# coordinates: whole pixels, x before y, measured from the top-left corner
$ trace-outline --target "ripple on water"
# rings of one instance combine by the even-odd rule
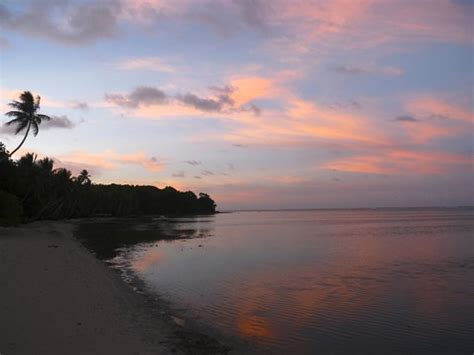
[[[188,240],[146,243],[124,248],[114,261],[123,268],[131,269],[154,290],[174,302],[191,308],[202,322],[213,325],[224,333],[240,337],[255,345],[256,352],[276,352],[311,353],[315,350],[337,352],[349,349],[356,351],[374,351],[378,349],[427,353],[445,352],[456,353],[474,349],[474,232],[473,211],[432,210],[406,211],[317,211],[249,213],[231,213],[197,221],[192,218],[180,220],[176,223],[155,221],[155,228],[174,228],[167,234],[186,235]],[[143,225],[138,230],[149,230]]]

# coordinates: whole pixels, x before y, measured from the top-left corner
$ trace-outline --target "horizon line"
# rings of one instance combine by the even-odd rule
[[[405,210],[412,209],[410,210],[421,209],[474,209],[474,205],[462,205],[458,206],[424,206],[402,207],[330,207],[308,208],[263,208],[241,209],[231,209],[219,211],[215,212],[217,213],[247,212],[267,212],[290,211],[306,211],[329,210]]]

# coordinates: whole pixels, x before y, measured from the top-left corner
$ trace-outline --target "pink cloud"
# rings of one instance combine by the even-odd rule
[[[429,95],[417,95],[407,98],[404,106],[406,111],[410,114],[407,119],[399,119],[398,122],[411,142],[419,144],[428,142],[439,137],[454,137],[465,132],[472,130],[472,125],[474,122],[474,114],[470,108],[461,105],[455,102],[450,102],[446,99],[443,99]]]
[[[453,154],[442,152],[419,152],[404,150],[392,150],[385,152],[379,152],[378,154],[355,156],[336,160],[323,164],[321,168],[347,172],[377,174],[413,175],[426,174],[440,174],[446,171],[454,165],[458,165],[468,167],[472,165],[471,158],[463,155]]]
[[[225,32],[232,28],[248,27],[258,31],[285,29],[287,43],[303,52],[310,51],[315,43],[327,45],[344,45],[350,47],[368,47],[395,41],[410,41],[425,40],[472,43],[472,37],[467,29],[471,28],[471,14],[459,4],[449,0],[427,1],[392,0],[361,0],[357,1],[337,0],[320,0],[316,1],[300,0],[291,1],[275,0],[270,2],[242,4],[229,1],[202,1],[198,3],[188,0],[123,0],[124,8],[122,17],[129,21],[148,24],[154,21],[159,14],[186,21],[199,21],[204,24],[213,24]],[[231,23],[222,23],[221,17],[231,18]],[[201,16],[196,16],[197,11]]]
[[[148,156],[143,152],[139,152],[127,154],[121,154],[111,150],[107,150],[101,153],[93,153],[77,151],[64,155],[58,156],[59,162],[66,167],[76,167],[85,166],[82,168],[88,168],[95,171],[106,170],[112,170],[116,169],[120,166],[127,165],[134,165],[139,166],[148,171],[154,172],[158,172],[162,171],[164,167],[164,163],[157,158]]]
[[[472,43],[472,37],[468,30],[470,28],[471,14],[460,6],[449,0],[439,1],[378,0],[348,1],[344,0],[335,0],[331,1],[317,1],[313,2],[305,1],[282,2],[280,6],[284,7],[283,11],[279,11],[280,17],[278,21],[287,25],[292,24],[293,30],[299,34],[300,38],[308,43],[335,41],[345,43],[348,47],[359,46],[371,46],[399,40],[407,41],[426,40]]]
[[[472,110],[472,101],[470,108],[466,108],[454,103],[446,102],[446,100],[441,99],[427,95],[423,96],[415,97],[408,99],[407,109],[413,114],[428,117],[440,117],[452,120],[459,120],[474,123],[474,113]]]

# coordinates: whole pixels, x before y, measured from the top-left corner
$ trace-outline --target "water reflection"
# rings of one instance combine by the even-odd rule
[[[123,265],[138,274],[154,292],[170,297],[175,302],[196,311],[202,322],[214,325],[225,333],[238,335],[254,344],[254,351],[280,353],[290,351],[299,353],[330,352],[378,352],[462,353],[474,349],[474,282],[473,210],[360,211],[314,211],[234,213],[212,217],[154,221],[141,224],[140,233],[155,233],[155,239],[124,247],[120,256],[128,261]]]
[[[160,266],[158,265],[166,261],[166,255],[163,251],[159,249],[155,249],[151,248],[144,251],[138,259],[134,260],[132,266],[133,270],[140,273],[145,273],[152,268],[156,268]]]

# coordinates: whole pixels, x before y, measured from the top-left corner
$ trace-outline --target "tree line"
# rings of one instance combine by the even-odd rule
[[[38,159],[34,153],[28,153],[15,161],[12,156],[25,141],[30,129],[36,136],[41,122],[52,118],[37,113],[40,101],[39,96],[35,100],[30,92],[25,91],[20,97],[20,101],[14,101],[8,105],[15,109],[5,114],[10,117],[15,117],[7,125],[16,125],[16,133],[26,131],[24,138],[18,147],[10,154],[4,144],[0,142],[0,224],[13,224],[45,219],[56,219],[98,216],[124,216],[158,214],[162,215],[177,214],[204,214],[215,213],[216,204],[206,193],[200,193],[198,197],[191,191],[182,192],[168,186],[163,189],[152,186],[109,184],[93,184],[87,170],[83,170],[78,176],[74,176],[70,170],[63,168],[54,168],[54,161],[49,158]]]
[[[38,159],[35,154],[30,153],[26,154],[16,161],[12,160],[9,156],[4,145],[0,142],[0,221],[4,224],[11,224],[46,219],[56,219],[98,216],[122,216],[156,214],[162,215],[179,214],[204,214],[215,213],[216,204],[206,193],[200,193],[198,197],[192,191],[182,192],[169,186],[162,189],[152,186],[108,184],[93,184],[87,170],[82,171],[78,176],[73,176],[70,170],[63,168],[54,168],[54,161],[48,158]]]

